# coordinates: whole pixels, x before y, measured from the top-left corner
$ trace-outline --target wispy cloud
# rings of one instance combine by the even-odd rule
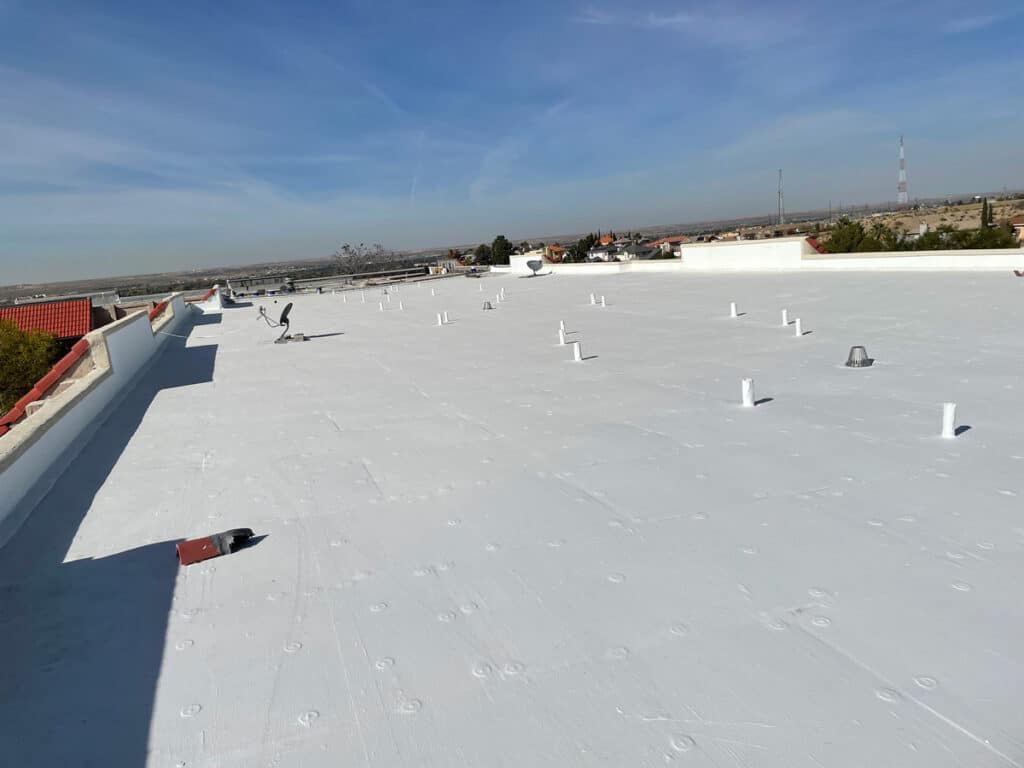
[[[1009,18],[1010,14],[981,14],[979,15],[964,16],[947,21],[944,26],[944,31],[948,34],[959,34],[973,32],[981,30],[991,26],[996,23]]]
[[[523,136],[512,136],[503,140],[484,154],[476,177],[471,183],[469,189],[470,199],[478,201],[485,197],[494,190],[504,185],[508,185],[513,179],[517,162],[523,157],[528,147],[528,140]]]
[[[682,29],[689,28],[701,22],[701,17],[692,13],[680,12],[664,15],[651,12],[647,14],[640,22],[641,26],[657,29]]]
[[[775,6],[767,7],[757,4],[736,7],[726,4],[714,4],[700,9],[668,12],[630,8],[586,7],[573,18],[579,24],[684,34],[695,43],[716,46],[764,46],[767,40],[777,42],[802,36],[807,28],[807,15]]]
[[[208,182],[216,172],[217,162],[210,157],[203,161],[189,156],[151,148],[137,143],[88,131],[80,131],[38,123],[7,119],[0,121],[0,185],[51,184],[66,188],[84,188],[97,185],[97,171],[119,169],[126,174],[143,173],[154,181],[178,185],[198,186],[198,179]]]
[[[392,119],[408,117],[408,113],[388,91],[378,82],[364,74],[358,66],[344,60],[345,56],[337,51],[345,51],[345,46],[337,46],[330,51],[310,43],[305,38],[276,29],[272,32],[254,27],[247,30],[252,39],[258,42],[265,52],[279,63],[287,71],[302,79],[314,78],[318,81],[327,80],[361,93],[389,114]]]
[[[258,165],[282,166],[295,165],[303,166],[346,165],[356,163],[362,159],[359,155],[346,153],[312,153],[310,154],[277,154],[255,155],[242,155],[237,158],[240,162]]]
[[[556,102],[538,110],[518,124],[517,129],[483,153],[478,172],[474,180],[469,185],[470,200],[479,201],[488,195],[501,185],[511,185],[517,181],[517,167],[521,171],[520,163],[538,136],[551,128],[552,122],[564,117],[573,103],[567,99]]]
[[[619,18],[614,14],[594,8],[584,8],[575,19],[579,23],[600,26],[607,26],[619,23]]]
[[[836,152],[853,137],[874,134],[885,127],[876,117],[863,111],[845,108],[835,108],[776,116],[752,122],[740,138],[717,149],[715,155],[724,161],[743,157],[758,156],[763,158],[763,164],[771,166],[781,157],[813,148],[830,147]]]

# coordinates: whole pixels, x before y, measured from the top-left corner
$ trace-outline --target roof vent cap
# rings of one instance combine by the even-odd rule
[[[845,364],[848,367],[858,368],[863,367],[869,367],[873,365],[874,359],[869,357],[864,346],[852,346],[849,352],[848,359]]]

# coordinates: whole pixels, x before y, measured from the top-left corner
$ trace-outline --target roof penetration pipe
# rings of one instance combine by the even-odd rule
[[[956,435],[956,429],[955,425],[956,417],[956,403],[947,402],[943,404],[943,411],[942,428],[941,437],[947,439],[953,439]]]
[[[741,380],[742,402],[743,407],[754,407],[755,403],[754,384],[752,378],[745,378]]]

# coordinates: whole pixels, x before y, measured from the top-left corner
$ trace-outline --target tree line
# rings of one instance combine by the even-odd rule
[[[510,263],[510,258],[515,248],[505,235],[497,235],[490,245],[483,243],[479,245],[469,253],[463,254],[455,249],[449,250],[449,257],[474,265],[506,265]],[[522,243],[520,249],[524,246],[529,247],[529,243]]]
[[[830,253],[980,249],[1017,248],[1018,244],[1010,224],[991,226],[992,212],[990,207],[984,204],[982,214],[983,226],[976,229],[956,229],[946,223],[913,238],[901,226],[890,226],[882,222],[875,222],[866,227],[863,223],[842,217],[823,240],[822,245]]]

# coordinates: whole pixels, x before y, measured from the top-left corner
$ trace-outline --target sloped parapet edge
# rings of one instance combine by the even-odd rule
[[[140,311],[91,332],[77,344],[77,357],[68,364],[64,358],[37,384],[33,398],[0,437],[0,547],[6,543],[108,415],[112,406],[133,386],[139,373],[155,359],[173,332],[185,326],[191,311],[178,293],[167,298],[165,306],[152,322],[146,311]],[[46,389],[37,392],[42,383]]]
[[[204,294],[198,297],[184,299],[188,304],[204,313],[218,313],[224,308],[224,297],[219,284],[216,284]]]

